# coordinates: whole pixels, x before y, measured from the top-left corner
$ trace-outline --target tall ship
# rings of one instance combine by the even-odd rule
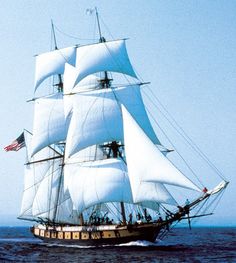
[[[191,220],[211,214],[207,209],[221,197],[228,183],[226,179],[219,179],[216,184],[210,185],[208,177],[206,186],[203,181],[206,176],[197,175],[189,168],[189,174],[181,172],[171,160],[171,155],[179,153],[173,149],[167,149],[160,141],[152,125],[159,122],[150,119],[152,115],[143,99],[141,89],[146,89],[149,84],[140,80],[131,63],[126,48],[126,39],[111,40],[107,41],[102,34],[96,8],[94,12],[98,27],[98,39],[94,43],[58,48],[53,23],[52,28],[55,49],[36,56],[34,94],[34,118],[32,132],[26,130],[15,142],[14,151],[25,145],[26,153],[24,189],[19,219],[35,222],[31,229],[34,236],[47,242],[59,242],[82,245],[117,244],[140,240],[153,242],[158,238],[164,237],[172,227],[181,221],[186,221],[191,228]],[[216,172],[217,176],[224,178],[192,142],[195,149]],[[47,79],[52,79],[49,90],[45,89]],[[149,93],[153,100],[156,98],[154,93]],[[44,94],[39,96],[39,91]]]

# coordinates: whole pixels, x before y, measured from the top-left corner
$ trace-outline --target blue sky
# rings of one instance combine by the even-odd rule
[[[236,208],[234,207],[236,178],[235,150],[236,146],[235,138],[236,132],[236,43],[236,1],[205,1],[201,0],[197,1],[121,0],[101,0],[97,1],[75,0],[59,1],[33,0],[10,1],[2,0],[0,11],[0,41],[1,98],[1,117],[0,144],[2,148],[18,136],[23,128],[32,129],[32,105],[24,102],[33,96],[34,70],[34,55],[50,50],[51,46],[51,18],[60,30],[77,38],[70,38],[57,31],[58,46],[62,47],[76,43],[83,44],[94,36],[94,18],[84,14],[87,8],[97,6],[102,19],[101,24],[104,35],[107,39],[116,38],[129,38],[127,46],[130,57],[135,69],[144,81],[151,81],[150,87],[158,98],[165,106],[178,123],[227,178],[230,184],[220,203],[215,215],[206,222],[220,225],[224,219],[225,225],[233,225],[236,219]],[[1,172],[0,197],[0,214],[17,216],[20,210],[21,195],[23,190],[24,156],[24,149],[17,153],[7,153],[0,151]],[[211,174],[203,166],[198,169],[206,178]],[[154,114],[160,114],[154,110]]]

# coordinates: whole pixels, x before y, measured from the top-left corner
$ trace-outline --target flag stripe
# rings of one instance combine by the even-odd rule
[[[24,131],[20,136],[9,145],[5,147],[4,146],[4,150],[8,152],[9,151],[17,151],[21,149],[21,148],[25,146],[25,144]]]

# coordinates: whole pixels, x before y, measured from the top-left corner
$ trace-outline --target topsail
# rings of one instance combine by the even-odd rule
[[[76,47],[75,46],[62,49],[56,50],[41,54],[36,56],[36,60],[35,79],[35,91],[43,81],[49,77],[58,74],[62,74],[64,73],[65,63],[69,63],[71,65],[75,65],[76,57]]]

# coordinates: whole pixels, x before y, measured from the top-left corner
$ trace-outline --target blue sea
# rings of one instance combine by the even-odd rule
[[[171,262],[217,262],[221,263],[226,262],[236,262],[236,228],[194,228],[190,230],[186,228],[175,228],[170,231],[168,236],[162,241],[158,240],[154,243],[145,242],[143,241],[133,242],[121,245],[96,247],[84,247],[72,245],[47,244],[33,237],[30,232],[28,227],[0,227],[0,262],[53,262],[57,263],[64,262],[111,262],[127,263],[136,262]]]

